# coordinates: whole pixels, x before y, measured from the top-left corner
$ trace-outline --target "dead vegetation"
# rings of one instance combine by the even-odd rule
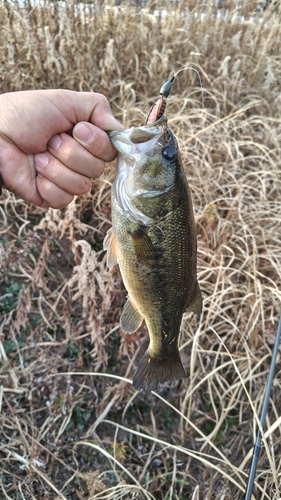
[[[118,320],[126,296],[117,270],[107,271],[101,242],[110,224],[110,186],[114,176],[115,165],[108,165],[104,176],[93,183],[91,194],[76,199],[65,210],[40,210],[5,192],[0,202],[0,250],[1,270],[0,293],[0,405],[1,431],[0,454],[0,499],[89,499],[242,500],[280,312],[281,171],[280,12],[276,1],[263,11],[257,9],[258,2],[245,2],[236,12],[230,0],[219,10],[214,1],[150,2],[143,9],[127,1],[116,7],[106,2],[85,3],[48,1],[34,7],[30,0],[20,3],[5,0],[0,7],[1,40],[0,61],[1,92],[38,88],[65,88],[105,92],[117,118],[126,125],[141,124],[162,83],[181,66],[193,66],[202,74],[204,106],[194,72],[181,73],[175,83],[167,109],[171,128],[178,138],[193,196],[198,232],[198,275],[204,298],[204,312],[200,320],[191,314],[185,316],[179,345],[189,379],[165,387],[148,399],[134,393],[129,381],[147,342],[145,328],[129,337],[119,331]],[[280,396],[280,366],[278,362],[270,403],[265,436],[257,471],[254,498],[276,500],[281,497]]]

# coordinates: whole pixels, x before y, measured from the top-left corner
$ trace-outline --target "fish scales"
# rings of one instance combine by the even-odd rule
[[[183,313],[188,309],[200,314],[202,307],[202,300],[196,276],[197,245],[196,232],[191,195],[184,173],[176,139],[168,128],[166,116],[157,121],[148,125],[123,131],[114,131],[109,133],[111,139],[118,151],[118,170],[112,189],[112,227],[105,240],[104,247],[108,252],[108,263],[110,268],[118,262],[124,284],[128,292],[128,299],[120,319],[121,328],[128,333],[132,333],[138,329],[144,318],[149,332],[150,344],[134,376],[133,383],[136,390],[153,390],[160,383],[185,377],[185,372],[181,362],[178,347],[178,338]]]

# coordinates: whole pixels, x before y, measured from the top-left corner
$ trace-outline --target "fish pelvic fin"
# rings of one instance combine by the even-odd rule
[[[188,311],[194,312],[195,314],[200,315],[202,311],[203,304],[201,292],[197,281],[196,280],[195,293],[194,291],[192,302],[188,304],[187,308],[185,309]]]
[[[186,374],[181,361],[178,349],[174,352],[173,356],[164,359],[159,356],[153,356],[150,354],[148,348],[141,361],[133,378],[133,386],[138,391],[150,391],[156,389],[159,383],[186,378]]]
[[[103,249],[107,251],[107,265],[110,269],[115,265],[118,263],[117,254],[118,245],[117,244],[117,240],[112,228],[112,226],[107,232],[103,242]]]
[[[120,321],[120,326],[122,330],[126,333],[132,333],[136,332],[141,325],[143,320],[143,317],[133,305],[130,299],[131,298],[128,298],[123,309],[122,316],[121,314]]]

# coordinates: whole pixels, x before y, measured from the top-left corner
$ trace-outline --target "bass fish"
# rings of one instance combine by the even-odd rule
[[[178,340],[183,313],[188,310],[200,315],[202,308],[202,299],[196,276],[197,246],[197,237],[191,195],[182,166],[181,158],[176,138],[169,129],[166,116],[159,116],[164,108],[158,105],[158,118],[151,123],[153,111],[145,125],[124,130],[115,130],[108,133],[113,144],[118,151],[118,161],[117,174],[111,190],[112,212],[112,227],[108,232],[104,241],[104,248],[107,252],[107,263],[110,269],[118,263],[128,295],[120,320],[121,329],[127,333],[135,333],[145,320],[149,332],[150,344],[139,365],[133,379],[133,387],[139,391],[149,391],[156,388],[159,383],[184,378],[186,374],[181,362],[178,346]]]

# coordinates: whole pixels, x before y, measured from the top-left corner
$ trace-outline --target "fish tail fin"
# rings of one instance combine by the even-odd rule
[[[138,391],[150,391],[157,388],[157,384],[169,381],[176,380],[187,377],[181,361],[178,349],[175,350],[172,357],[166,358],[159,356],[153,356],[150,354],[148,348],[142,359],[133,378],[133,386]]]

